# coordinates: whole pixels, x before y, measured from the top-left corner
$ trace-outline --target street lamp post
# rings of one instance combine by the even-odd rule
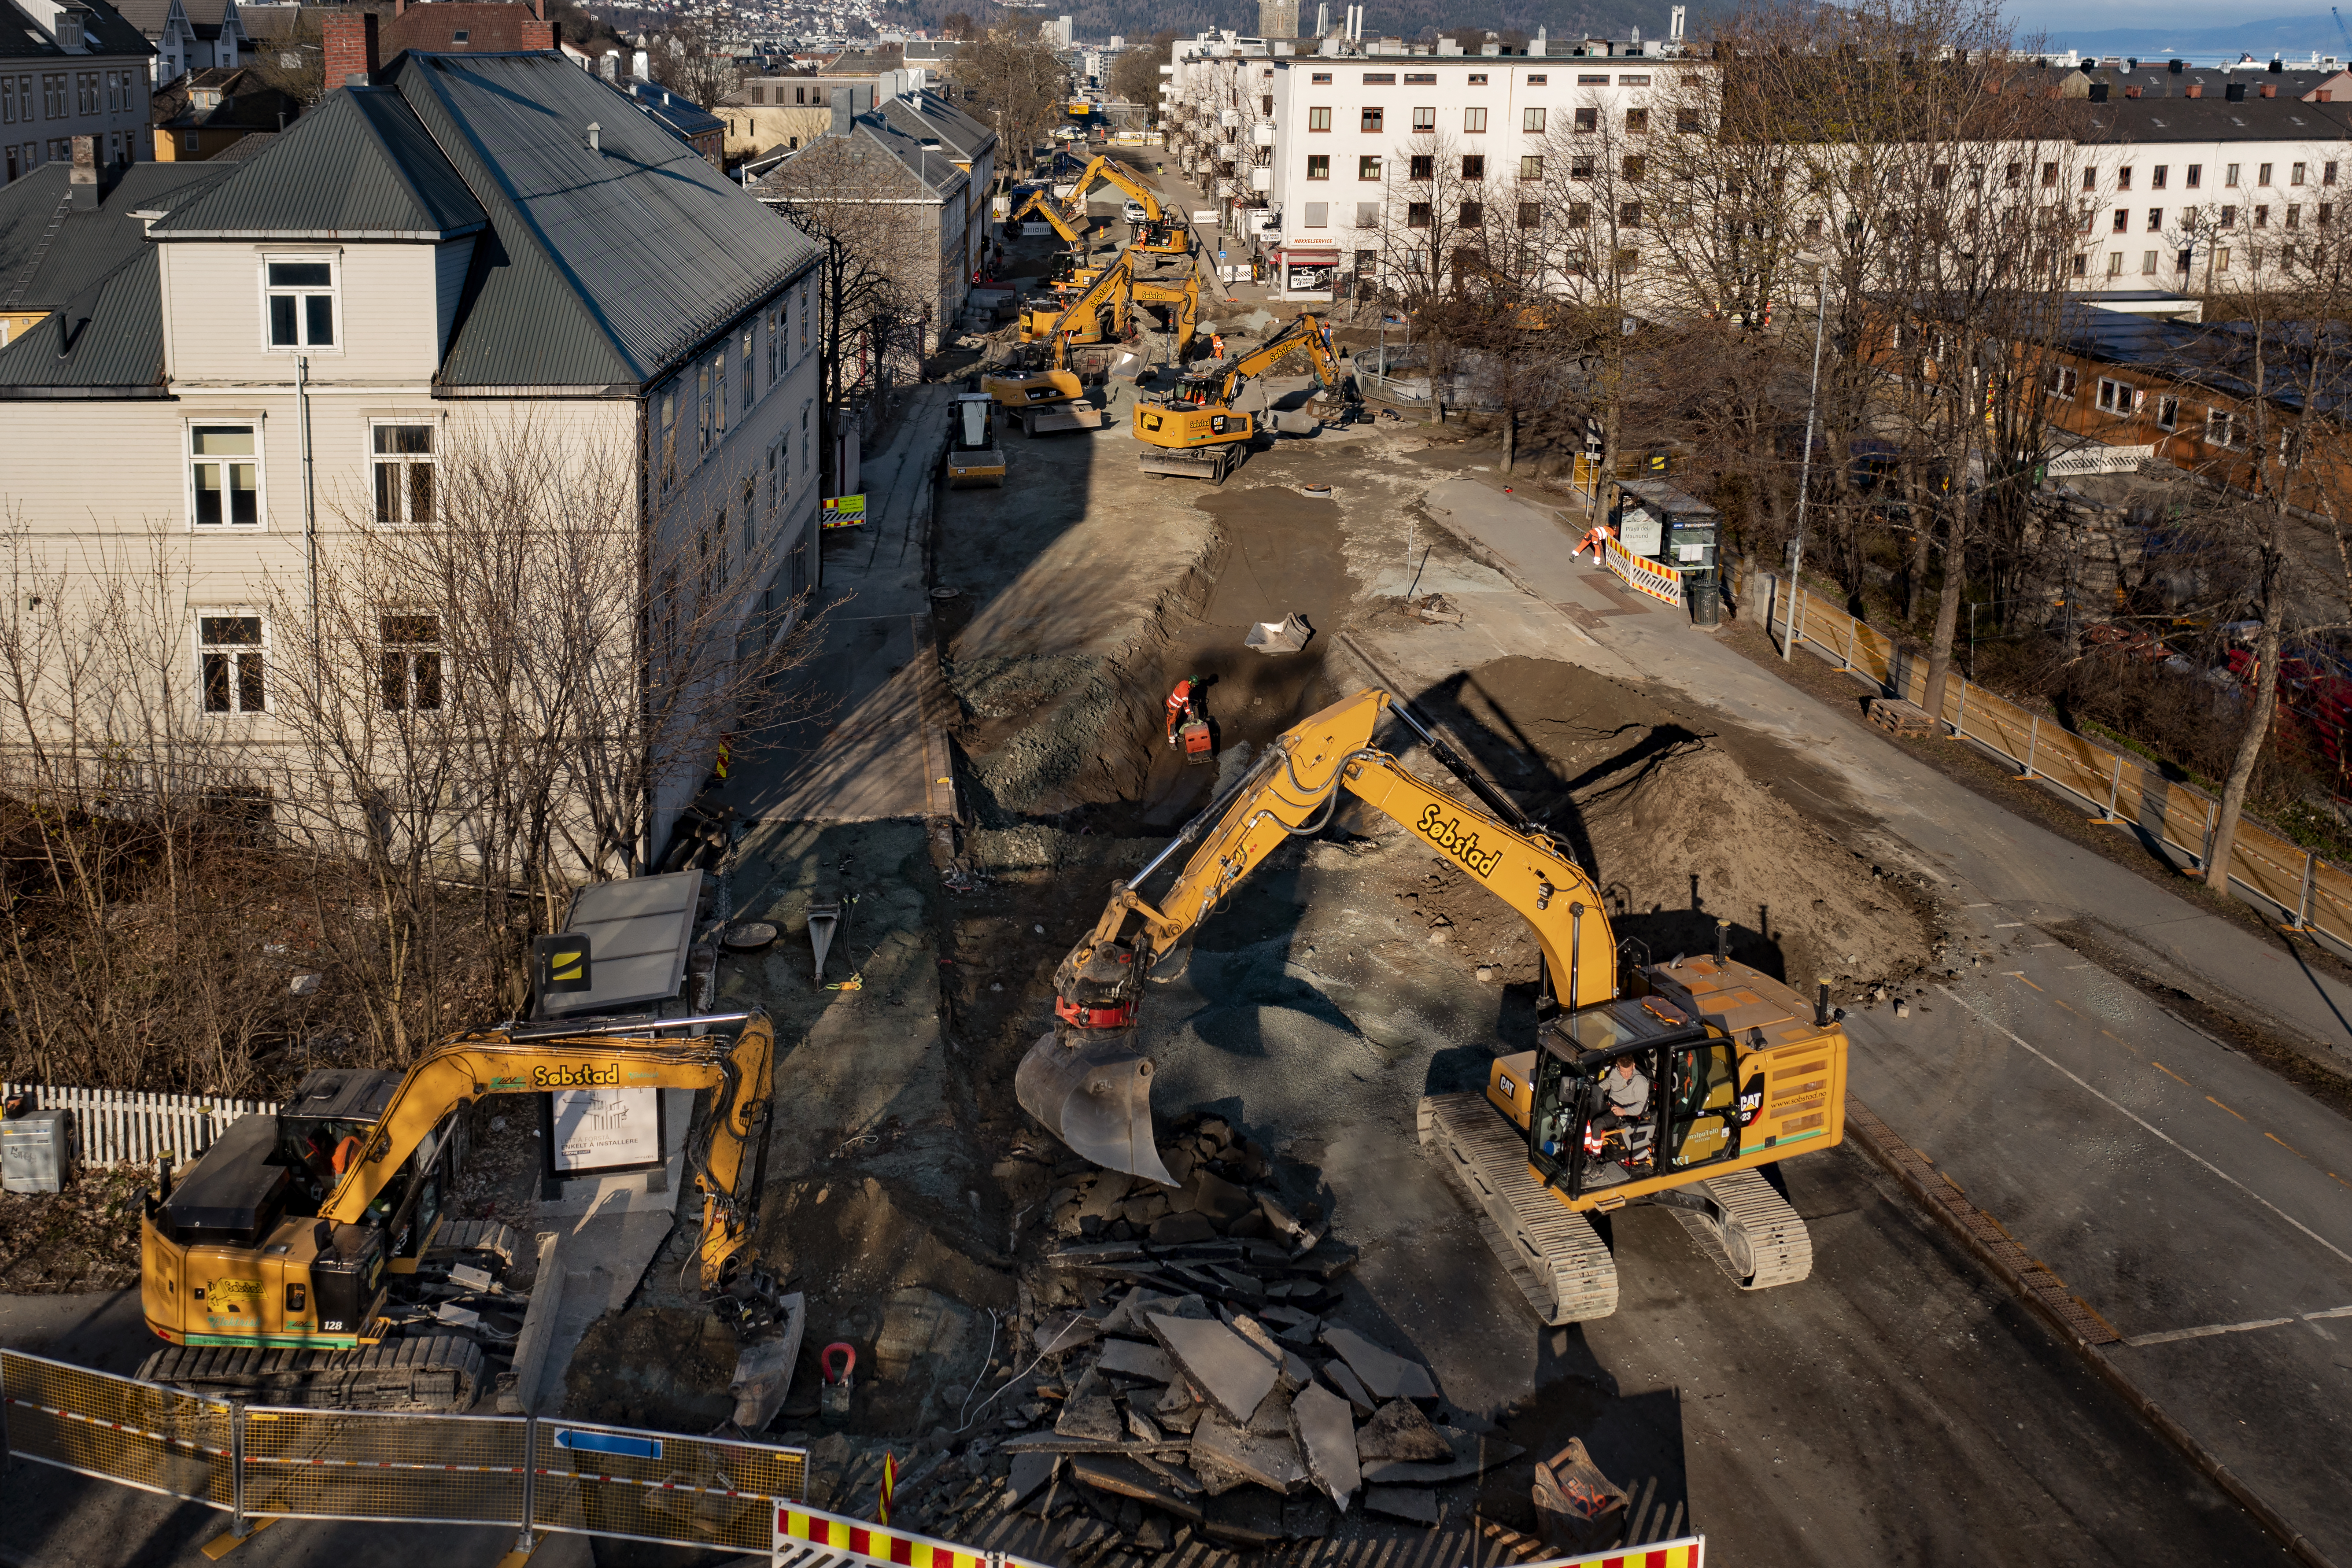
[[[1782,649],[1784,662],[1790,658],[1797,634],[1797,587],[1801,575],[1805,519],[1816,419],[1820,372],[1825,323],[1825,258],[1811,251],[1799,251],[1792,259],[1813,267],[1816,273],[1817,304],[1817,325],[1803,451],[1801,462],[1801,485],[1797,504],[1795,534],[1790,555],[1788,624]]]

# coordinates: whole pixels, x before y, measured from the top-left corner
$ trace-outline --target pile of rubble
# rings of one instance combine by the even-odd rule
[[[1439,1390],[1426,1366],[1331,1320],[1354,1252],[1331,1238],[1318,1205],[1285,1200],[1286,1176],[1263,1150],[1213,1117],[1181,1121],[1161,1156],[1180,1184],[1172,1188],[1109,1173],[1071,1169],[1050,1200],[1046,1223],[1057,1238],[1022,1317],[1043,1373],[1002,1423],[1015,1431],[997,1450],[1010,1458],[1003,1503],[1045,1517],[1084,1510],[1067,1547],[1161,1552],[1191,1531],[1245,1551],[1325,1534],[1350,1507],[1423,1526],[1440,1519],[1435,1488],[1509,1462],[1519,1448],[1444,1422]]]

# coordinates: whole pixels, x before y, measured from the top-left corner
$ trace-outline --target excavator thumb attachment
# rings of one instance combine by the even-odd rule
[[[1049,1031],[1025,1056],[1015,1072],[1015,1092],[1020,1105],[1077,1154],[1094,1163],[1171,1186],[1177,1184],[1158,1153],[1150,1116],[1150,1093],[1152,1062],[1120,1037],[1098,1038],[1065,1045],[1061,1030]]]

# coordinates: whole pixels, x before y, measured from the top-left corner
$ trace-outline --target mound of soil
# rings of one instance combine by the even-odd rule
[[[1626,685],[1569,664],[1516,657],[1481,666],[1448,692],[1428,694],[1429,706],[1465,720],[1454,727],[1496,777],[1594,878],[1619,937],[1637,940],[1654,961],[1712,949],[1717,917],[1729,920],[1732,955],[1803,988],[1824,974],[1834,982],[1905,976],[1929,960],[1933,936],[1921,909],[1869,862],[1784,800],[1766,776],[1776,757],[1744,736],[1737,750],[1662,694]],[[1538,952],[1526,923],[1434,855],[1424,877],[1397,895],[1470,962],[1493,966],[1506,983],[1533,981]]]

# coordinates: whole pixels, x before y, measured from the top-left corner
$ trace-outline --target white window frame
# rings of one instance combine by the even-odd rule
[[[270,672],[272,643],[269,617],[256,606],[236,605],[194,606],[191,632],[194,654],[196,707],[201,719],[213,721],[233,721],[267,714],[271,710]],[[254,710],[236,706],[240,684],[232,669],[229,687],[231,706],[226,710],[212,710],[205,705],[205,662],[207,652],[216,649],[228,653],[247,648],[255,649],[261,661],[261,706]],[[251,619],[259,622],[260,641],[257,644],[210,644],[205,639],[204,622],[209,619]]]
[[[2207,444],[2231,449],[2238,447],[2236,416],[2233,412],[2208,406],[2204,438]]]
[[[2159,428],[2168,431],[2178,429],[2180,399],[2175,395],[2163,395],[2158,398],[2155,422]]]
[[[421,412],[414,416],[379,416],[367,419],[366,462],[368,466],[371,514],[378,526],[403,528],[430,525],[438,520],[443,501],[443,487],[437,471],[442,445],[442,420],[431,412]],[[420,465],[435,470],[431,483],[434,517],[422,524],[407,517],[386,519],[373,513],[376,470],[386,466],[396,466],[404,469]],[[427,454],[380,453],[376,447],[378,429],[418,426],[427,429],[431,446]],[[408,490],[404,482],[401,489],[405,506]]]
[[[436,610],[422,610],[396,605],[383,605],[377,610],[377,675],[376,705],[380,711],[396,713],[437,713],[446,710],[449,703],[450,662],[448,656],[446,617]],[[388,623],[395,619],[431,621],[433,639],[393,641]],[[415,660],[427,655],[434,659],[433,700],[428,704],[415,700],[421,686]],[[389,700],[387,694],[386,666],[395,657],[400,659],[401,701]]]
[[[338,251],[260,251],[256,280],[259,295],[259,335],[263,352],[273,355],[341,355],[345,347],[345,321],[341,307],[341,257]],[[314,286],[271,286],[268,270],[273,264],[325,264],[329,268],[329,283],[325,291],[329,297],[333,342],[316,345],[301,342],[289,345],[276,344],[272,341],[271,300],[283,293],[302,300],[320,292]],[[297,338],[308,334],[308,308],[297,308]]]
[[[208,417],[189,417],[183,419],[182,466],[184,479],[184,501],[189,531],[197,534],[249,534],[268,531],[269,512],[267,494],[266,435],[263,419],[255,414]],[[197,428],[231,428],[245,427],[252,432],[254,449],[252,459],[255,474],[256,521],[245,525],[225,520],[218,523],[199,523],[197,515],[195,467],[200,459],[194,448]]]

